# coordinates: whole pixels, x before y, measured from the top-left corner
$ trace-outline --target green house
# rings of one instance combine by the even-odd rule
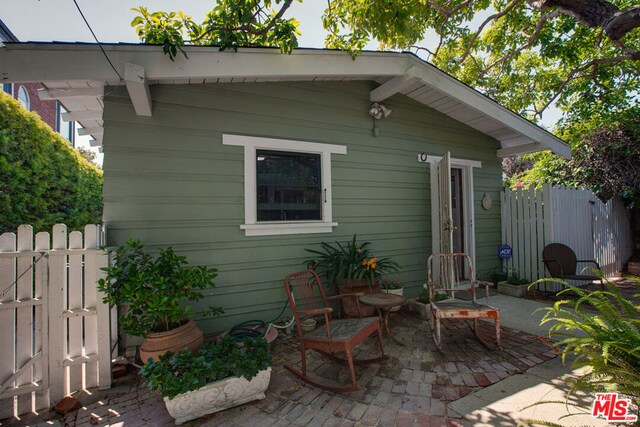
[[[157,46],[119,44],[103,46],[113,69],[97,45],[85,44],[9,44],[0,49],[0,67],[5,82],[43,81],[42,99],[59,99],[68,111],[67,119],[82,122],[84,130],[104,152],[104,219],[110,246],[121,245],[130,237],[141,238],[149,248],[169,245],[195,263],[218,267],[217,286],[200,305],[222,305],[226,313],[221,317],[197,319],[205,332],[219,331],[247,319],[271,320],[284,305],[283,277],[304,268],[309,255],[303,249],[317,247],[321,241],[348,241],[354,234],[371,242],[375,252],[392,258],[402,266],[396,277],[404,284],[406,296],[417,296],[425,279],[425,260],[430,253],[445,250],[466,252],[473,258],[478,276],[483,277],[499,263],[501,167],[502,157],[549,149],[568,158],[572,154],[566,143],[410,53],[364,52],[354,60],[346,52],[300,49],[287,56],[271,49],[241,49],[237,52],[208,47],[186,47],[188,59],[178,55],[173,63]]]

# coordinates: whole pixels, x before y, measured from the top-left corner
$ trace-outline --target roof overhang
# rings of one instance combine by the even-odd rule
[[[35,43],[14,44],[10,43],[0,49],[0,72],[4,82],[40,82],[46,85],[40,96],[47,99],[59,99],[69,112],[67,117],[78,121],[86,130],[82,133],[94,135],[93,145],[101,145],[102,133],[102,98],[107,86],[126,85],[137,115],[151,115],[153,107],[148,85],[161,84],[190,84],[236,82],[351,80],[373,80],[381,84],[370,93],[371,102],[380,102],[395,94],[400,93],[439,111],[500,141],[501,146],[496,155],[503,157],[545,150],[550,150],[566,158],[571,158],[571,148],[562,140],[410,53],[382,52],[363,52],[353,61],[347,52],[329,50],[297,49],[290,55],[283,55],[276,49],[254,48],[220,51],[215,47],[185,47],[189,59],[178,56],[171,62],[158,46],[117,44],[102,45],[115,69],[110,66],[97,44]]]

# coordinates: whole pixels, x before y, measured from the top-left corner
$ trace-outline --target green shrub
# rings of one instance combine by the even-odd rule
[[[572,390],[581,390],[591,394],[596,392],[615,391],[629,396],[637,406],[640,402],[640,330],[640,305],[624,298],[616,284],[605,281],[605,290],[589,291],[569,285],[557,295],[576,294],[578,298],[569,298],[556,302],[553,307],[544,308],[545,314],[541,324],[551,323],[550,335],[559,337],[560,341],[556,344],[562,351],[563,362],[570,355],[575,356],[574,367],[590,367],[588,373],[572,382]],[[638,292],[632,297],[639,298]],[[636,280],[636,285],[640,284],[640,280]]]
[[[32,224],[36,231],[49,230],[55,223],[65,223],[71,229],[80,229],[86,224],[102,222],[102,172],[94,165],[84,159],[70,146],[68,142],[55,132],[34,113],[24,110],[18,102],[5,93],[0,93],[0,232],[15,231],[20,224]]]
[[[270,366],[270,356],[267,341],[263,338],[245,338],[241,345],[237,344],[230,335],[226,335],[217,344],[211,343],[205,343],[197,353],[193,354],[187,349],[175,354],[170,352],[160,356],[159,361],[148,360],[140,372],[141,376],[151,390],[156,390],[164,397],[171,399],[179,394],[198,389],[209,383],[231,377],[244,377],[249,381],[261,371]]]

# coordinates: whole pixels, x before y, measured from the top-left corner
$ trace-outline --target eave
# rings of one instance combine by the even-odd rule
[[[187,47],[188,60],[179,54],[172,63],[158,46],[117,44],[103,46],[118,74],[112,69],[97,45],[89,44],[11,43],[0,49],[0,71],[4,82],[42,82],[47,88],[43,95],[60,99],[71,117],[75,116],[94,138],[93,145],[101,145],[103,119],[96,112],[102,111],[102,97],[106,87],[126,85],[137,115],[151,115],[153,110],[152,101],[149,95],[149,85],[162,84],[188,84],[240,82],[354,80],[373,80],[381,85],[370,93],[372,102],[379,102],[395,94],[400,93],[439,111],[498,140],[501,145],[496,154],[503,157],[548,149],[566,158],[571,158],[571,149],[565,142],[410,53],[380,52],[362,52],[355,61],[345,52],[327,50],[297,49],[290,55],[284,55],[275,49],[258,48],[221,51],[214,47]]]

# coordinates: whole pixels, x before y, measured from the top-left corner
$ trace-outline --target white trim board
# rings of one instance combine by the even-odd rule
[[[245,236],[279,235],[290,234],[325,233],[330,232],[339,224],[333,221],[332,215],[331,154],[347,154],[347,147],[342,145],[326,144],[292,140],[239,135],[222,134],[223,145],[244,146],[244,178],[245,222],[239,226],[245,231]],[[321,158],[322,188],[325,192],[321,221],[257,222],[257,186],[256,153],[257,149],[265,149],[319,154]]]

